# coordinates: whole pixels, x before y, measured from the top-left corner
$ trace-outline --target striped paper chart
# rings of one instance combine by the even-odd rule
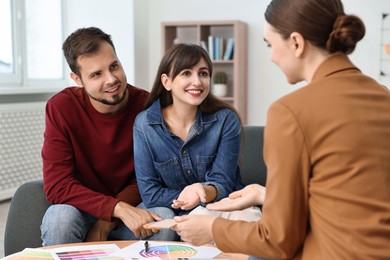
[[[121,257],[111,257],[110,255],[120,249],[116,244],[102,244],[100,245],[77,246],[67,247],[63,247],[50,250],[54,257],[54,259],[61,260],[76,260],[93,259],[97,260],[100,259],[116,259],[121,260],[125,258]]]

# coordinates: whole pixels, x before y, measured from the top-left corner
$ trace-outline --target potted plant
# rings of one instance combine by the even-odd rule
[[[223,97],[227,95],[227,74],[224,72],[216,72],[213,78],[213,84],[211,90],[212,94],[218,97]]]

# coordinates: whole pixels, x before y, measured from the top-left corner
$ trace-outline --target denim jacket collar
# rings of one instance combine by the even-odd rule
[[[158,99],[147,109],[146,122],[146,123],[150,125],[157,124],[161,124],[166,130],[167,128],[163,118],[161,109],[160,100]],[[194,124],[191,128],[191,132],[192,130],[194,134],[200,134],[203,128],[203,125],[209,124],[217,121],[216,115],[214,114],[205,114],[198,108],[197,116],[196,120]]]

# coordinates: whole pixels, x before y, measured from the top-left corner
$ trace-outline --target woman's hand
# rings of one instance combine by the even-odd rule
[[[173,200],[172,204],[172,208],[179,208],[183,210],[190,210],[194,208],[199,205],[200,202],[206,203],[206,193],[204,188],[202,184],[200,183],[195,183],[193,184],[185,187],[176,200]]]
[[[220,201],[207,205],[206,208],[210,210],[224,211],[228,211],[241,210],[249,207],[263,204],[265,199],[266,191],[265,187],[258,184],[250,184],[242,189],[234,192],[229,195],[229,199]]]

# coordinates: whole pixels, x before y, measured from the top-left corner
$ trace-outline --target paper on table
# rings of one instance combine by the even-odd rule
[[[207,259],[211,259],[220,254],[222,252],[215,247],[211,246],[202,246],[198,247],[185,243],[178,243],[166,241],[165,242],[155,241],[148,241],[149,244],[147,253],[145,252],[144,241],[139,241],[131,245],[121,249],[110,255],[110,257],[120,257],[133,258],[140,259],[153,257],[153,259],[169,259],[186,258]]]
[[[23,251],[12,254],[4,258],[4,260],[20,260],[25,259],[38,260],[49,260],[54,259],[54,256],[49,252],[45,250],[41,249],[29,248],[25,248]]]
[[[96,245],[92,245],[74,246],[61,247],[50,249],[46,249],[51,252],[56,260],[67,259],[102,259],[100,258],[109,259],[119,259],[116,257],[111,257],[111,254],[114,253],[120,249],[117,245],[113,244],[100,244]]]
[[[152,222],[148,223],[142,226],[146,229],[168,229],[176,225],[176,222],[172,219],[164,219],[164,220]]]

